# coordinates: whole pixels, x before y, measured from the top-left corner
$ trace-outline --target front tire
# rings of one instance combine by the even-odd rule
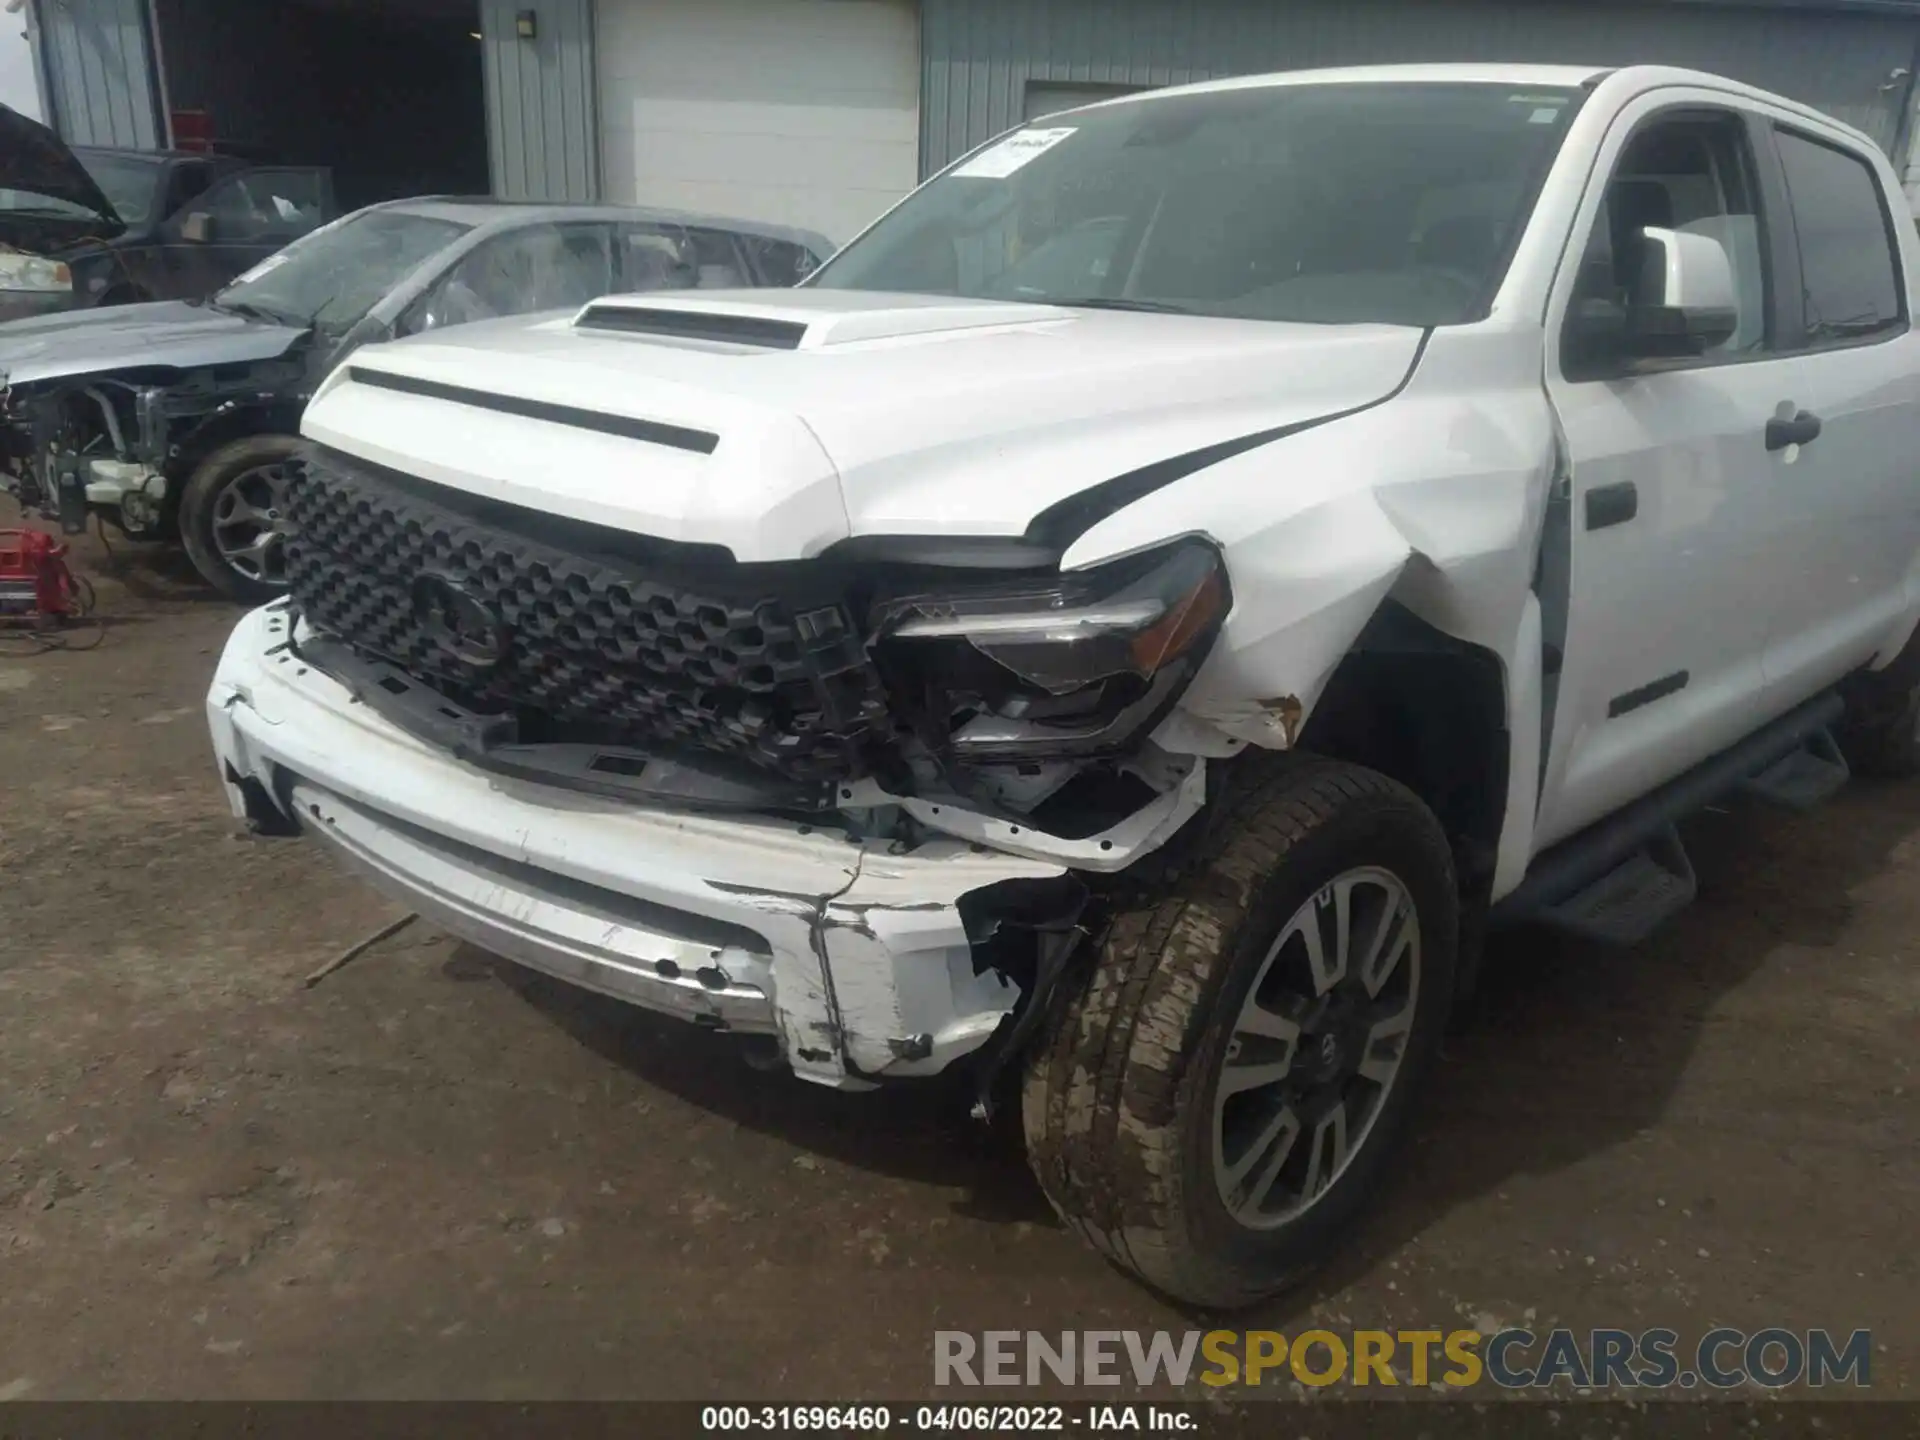
[[[1221,804],[1193,865],[1164,895],[1115,917],[1088,978],[1028,1063],[1022,1105],[1031,1164],[1053,1206],[1093,1246],[1170,1298],[1220,1309],[1249,1304],[1295,1283],[1319,1262],[1380,1180],[1445,1027],[1454,981],[1460,911],[1449,846],[1435,817],[1402,785],[1358,766],[1289,757]]]
[[[261,434],[232,441],[209,454],[191,474],[181,498],[179,524],[183,544],[198,574],[228,597],[243,603],[260,603],[275,598],[286,589],[284,538],[281,531],[292,477],[290,463],[300,444],[294,436]]]

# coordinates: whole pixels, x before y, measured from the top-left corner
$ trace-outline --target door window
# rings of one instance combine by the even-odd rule
[[[185,161],[174,167],[168,185],[168,192],[165,204],[165,213],[169,216],[176,214],[208,189],[214,178],[213,167],[204,161]]]
[[[1875,174],[1864,160],[1828,145],[1785,130],[1777,131],[1777,145],[1791,202],[1800,251],[1806,327],[1809,341],[1817,346],[1895,333],[1904,328],[1899,264],[1887,210]]]
[[[235,174],[212,187],[192,209],[212,217],[214,239],[219,243],[286,242],[320,227],[327,215],[327,180],[323,171],[258,169]]]
[[[528,226],[482,244],[456,264],[415,309],[405,330],[433,329],[485,319],[577,308],[609,292],[612,287],[608,227],[598,224],[544,224]]]
[[[1587,305],[1627,306],[1639,284],[1645,257],[1645,229],[1661,228],[1713,237],[1726,250],[1733,273],[1739,324],[1729,339],[1703,352],[1696,363],[1711,363],[1766,353],[1771,347],[1767,277],[1757,182],[1743,122],[1732,114],[1689,113],[1648,123],[1630,139],[1609,182],[1582,257],[1569,310],[1570,323]],[[1565,347],[1561,363],[1570,378],[1580,378],[1581,362]]]
[[[761,282],[769,286],[790,287],[798,284],[817,268],[820,260],[801,244],[760,236],[740,234],[736,237],[757,273]]]
[[[755,283],[746,260],[728,233],[699,227],[685,227],[662,223],[637,223],[620,226],[619,271],[615,289],[626,294],[675,289],[720,289],[752,287]]]

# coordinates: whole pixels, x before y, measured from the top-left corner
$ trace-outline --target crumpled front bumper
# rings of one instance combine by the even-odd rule
[[[1018,999],[1017,987],[992,972],[977,975],[957,902],[988,885],[1062,875],[1060,864],[941,840],[897,856],[885,842],[864,843],[778,819],[674,813],[489,775],[427,746],[383,719],[289,649],[289,612],[280,604],[247,615],[230,638],[210,690],[207,710],[216,757],[237,817],[266,800],[422,917],[479,946],[570,982],[716,1029],[775,1035],[795,1073],[826,1084],[857,1085],[870,1077],[932,1074],[983,1044]]]

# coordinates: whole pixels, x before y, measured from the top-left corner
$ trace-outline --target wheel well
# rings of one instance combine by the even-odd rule
[[[1406,785],[1436,814],[1452,843],[1464,894],[1471,895],[1490,880],[1505,811],[1510,751],[1503,666],[1493,652],[1449,637],[1390,600],[1377,612],[1337,668],[1301,734],[1298,748],[1374,769]]]
[[[179,503],[187,482],[205,459],[217,449],[236,440],[256,435],[282,433],[293,435],[298,433],[300,407],[296,405],[267,404],[247,406],[209,417],[185,432],[171,447],[166,469],[168,476],[167,514],[170,520],[177,515]]]

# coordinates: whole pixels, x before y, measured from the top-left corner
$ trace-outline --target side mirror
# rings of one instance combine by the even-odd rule
[[[1731,338],[1738,328],[1739,306],[1731,259],[1721,241],[1711,236],[1649,226],[1642,231],[1644,251],[1628,309],[1628,338],[1635,354],[1649,358],[1696,355]]]
[[[1638,264],[1625,299],[1592,297],[1577,301],[1569,316],[1562,362],[1570,378],[1592,379],[1627,373],[1648,362],[1691,358],[1729,340],[1739,329],[1740,309],[1732,262],[1724,243],[1715,236],[1648,226],[1637,235]]]
[[[183,240],[189,243],[201,244],[210,243],[214,238],[216,226],[213,215],[207,212],[192,212],[185,217],[181,225],[181,235]]]

